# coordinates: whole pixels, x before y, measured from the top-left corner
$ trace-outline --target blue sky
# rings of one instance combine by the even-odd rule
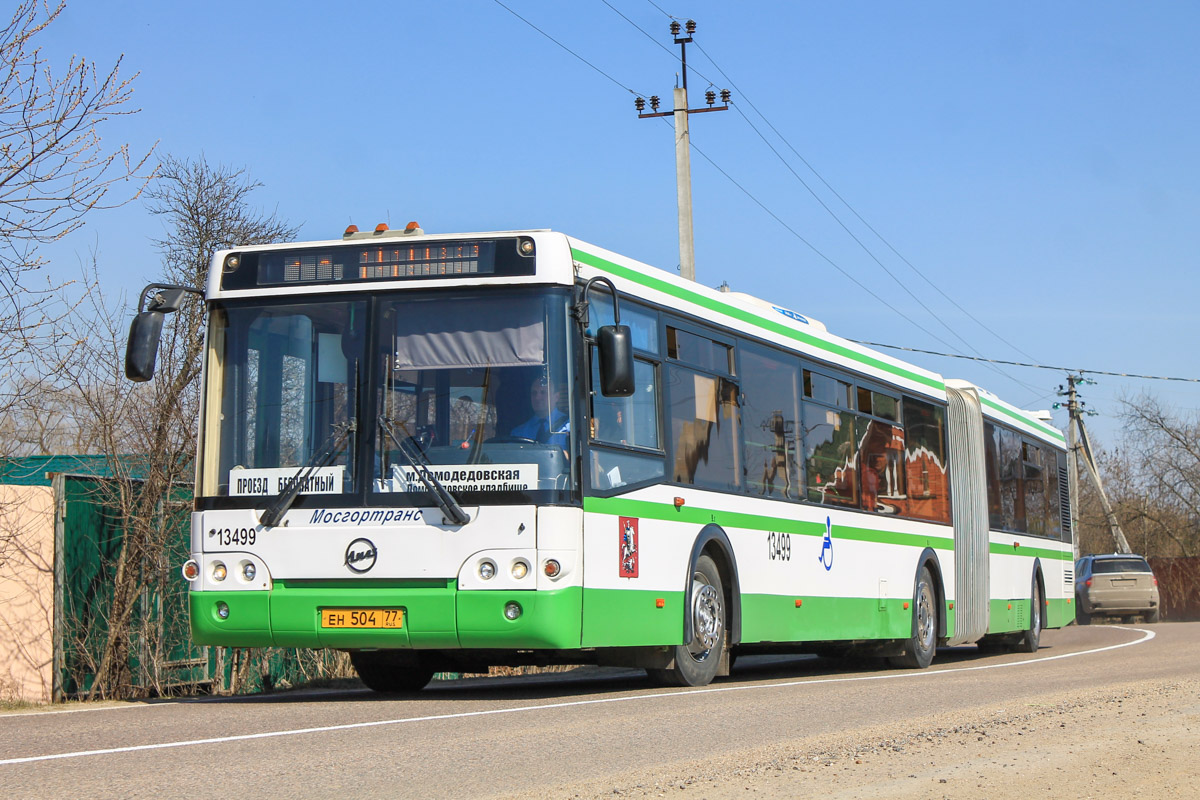
[[[709,83],[733,89],[735,110],[692,117],[693,144],[719,167],[692,153],[698,280],[756,294],[819,319],[846,338],[1089,370],[1200,378],[1200,360],[1191,331],[1200,285],[1199,49],[1200,5],[1181,2],[842,2],[738,3],[691,0],[504,0],[504,4],[608,75],[599,74],[494,1],[287,3],[75,0],[41,41],[52,62],[78,52],[105,67],[123,53],[141,112],[106,124],[105,141],[244,168],[262,184],[256,203],[301,226],[301,239],[336,238],[347,224],[400,226],[415,218],[431,233],[550,227],[666,269],[678,265],[673,140],[669,124],[636,118],[631,91],[669,98],[679,68],[666,14],[697,20],[696,43],[688,51],[693,108]],[[52,274],[72,277],[93,248],[108,288],[132,292],[158,275],[159,222],[138,203],[93,216],[83,230],[49,251]],[[978,383],[1025,408],[1048,408],[1065,373],[896,353],[922,366]],[[1183,413],[1200,407],[1200,384],[1100,376],[1086,391],[1093,431],[1106,444],[1116,443],[1116,397],[1150,391]],[[835,221],[790,170],[798,174],[842,222]],[[904,293],[885,267],[929,308]]]

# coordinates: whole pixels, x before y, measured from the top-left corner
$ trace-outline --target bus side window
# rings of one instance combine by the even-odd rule
[[[661,479],[664,473],[658,412],[658,389],[655,364],[637,358],[634,363],[635,392],[627,397],[606,397],[599,393],[598,361],[593,348],[592,359],[592,387],[589,437],[590,445],[589,469],[592,488],[600,490],[611,490],[644,481]]]

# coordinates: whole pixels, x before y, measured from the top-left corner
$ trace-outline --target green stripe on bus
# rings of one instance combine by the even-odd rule
[[[808,521],[791,518],[751,514],[685,505],[679,508],[663,503],[617,497],[611,498],[588,497],[584,499],[584,512],[688,523],[701,526],[712,523],[724,528],[735,528],[762,531],[772,531],[821,538],[825,532],[825,525],[818,521]],[[953,539],[838,525],[837,539],[920,547],[931,547],[936,550],[953,551]],[[1029,558],[1069,561],[1073,558],[1071,551],[1025,546],[1014,548],[1011,544],[991,543],[988,552],[998,555],[1016,555]]]
[[[712,523],[724,528],[737,528],[762,531],[772,531],[822,538],[826,526],[820,522],[686,506],[678,508],[669,504],[622,498],[593,498],[584,499],[584,512],[689,523],[701,526]],[[938,550],[953,550],[953,543],[951,539],[838,525],[836,530],[838,539],[918,547],[931,547]]]
[[[1023,545],[1015,548],[1012,544],[1000,543],[991,543],[989,547],[989,553],[996,555],[1013,555],[1031,558],[1040,558],[1052,560],[1067,561],[1073,560],[1073,554],[1071,550],[1056,550]]]
[[[980,401],[995,411],[1012,419],[1039,430],[1060,443],[1065,443],[1065,436],[1061,431],[1045,425],[1022,414],[1005,407],[985,397],[980,396]]]
[[[722,302],[712,299],[629,268],[623,267],[598,256],[572,248],[572,256],[576,261],[711,310],[734,318],[759,328],[791,339],[801,343],[932,388],[944,392],[945,386],[943,382],[896,366],[843,346],[835,344]]]

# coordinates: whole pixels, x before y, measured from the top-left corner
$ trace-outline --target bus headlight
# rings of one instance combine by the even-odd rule
[[[491,579],[495,576],[496,570],[495,564],[489,560],[485,560],[480,563],[478,569],[478,573],[481,579],[486,581]]]
[[[517,620],[522,614],[522,609],[519,603],[511,601],[504,606],[504,615],[508,620],[513,621]]]
[[[512,577],[517,580],[521,580],[528,574],[529,568],[528,564],[522,560],[517,560],[512,564],[511,571]]]
[[[218,561],[213,563],[212,570],[212,579],[216,582],[222,582],[227,576],[227,569],[224,563]]]
[[[256,567],[252,562],[246,561],[242,563],[242,570],[241,570],[243,579],[248,582],[254,580],[256,573]]]

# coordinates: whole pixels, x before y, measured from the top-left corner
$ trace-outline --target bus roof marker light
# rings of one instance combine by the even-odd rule
[[[377,234],[381,234],[386,232],[390,229],[386,223],[380,223],[375,226],[374,233]]]
[[[359,232],[357,225],[351,224],[346,228],[344,232],[343,237],[349,237]]]
[[[404,230],[404,234],[409,235],[422,235],[425,233],[417,221],[410,221],[406,226]]]

